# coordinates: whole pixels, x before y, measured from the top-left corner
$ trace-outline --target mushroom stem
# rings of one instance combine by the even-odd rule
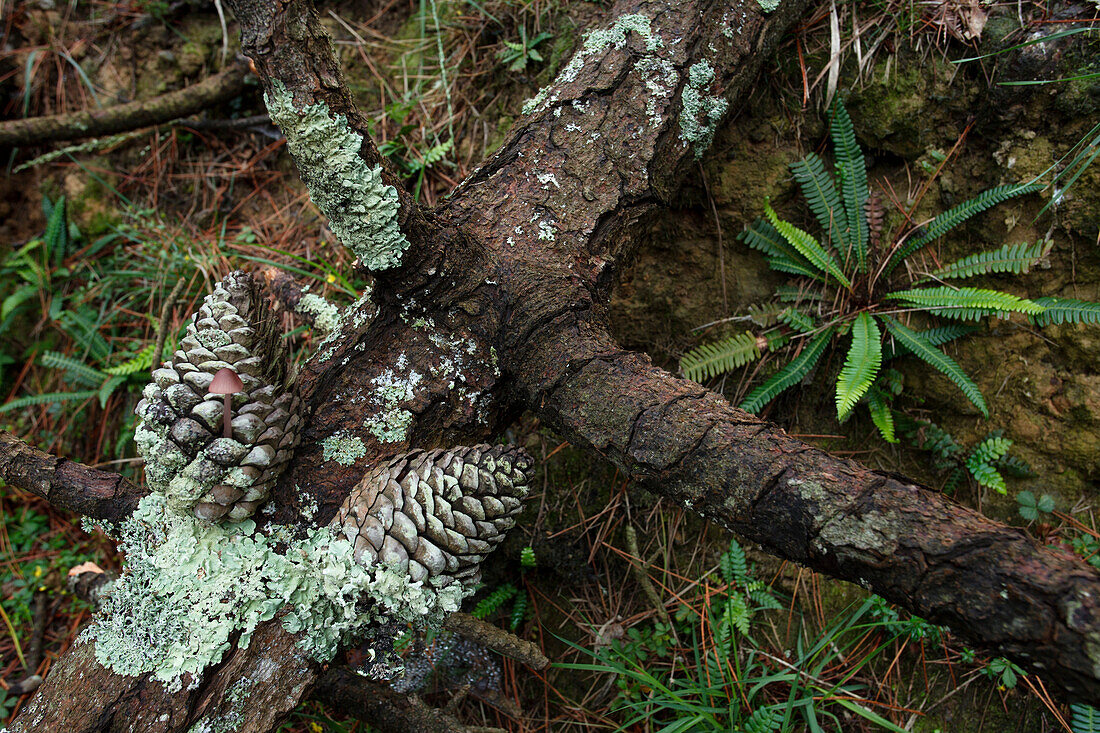
[[[232,436],[231,420],[231,407],[232,395],[228,393],[224,395],[223,434],[224,437],[229,438]]]

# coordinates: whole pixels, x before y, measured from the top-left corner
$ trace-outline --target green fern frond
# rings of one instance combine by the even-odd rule
[[[879,372],[882,363],[881,334],[874,318],[865,312],[860,312],[854,321],[851,332],[852,342],[836,384],[836,401],[838,420],[843,421],[849,417],[852,409],[872,385]]]
[[[761,385],[752,391],[740,405],[740,409],[755,414],[782,392],[797,384],[806,377],[817,363],[834,332],[833,328],[827,328],[806,345],[800,354]]]
[[[772,330],[764,333],[763,335],[767,345],[767,349],[773,352],[785,346],[790,340],[790,336],[786,333],[776,330]]]
[[[931,344],[918,334],[891,317],[883,316],[884,323],[891,334],[915,355],[946,376],[961,389],[964,394],[982,413],[984,417],[989,417],[988,407],[976,384],[972,381],[955,361]]]
[[[750,305],[747,310],[748,315],[753,324],[761,328],[765,328],[774,325],[777,321],[778,314],[788,307],[781,302],[769,302],[759,305]]]
[[[98,399],[101,408],[105,408],[110,396],[114,393],[115,389],[126,381],[126,376],[110,376],[101,386],[98,391]]]
[[[1073,733],[1100,733],[1100,710],[1090,705],[1078,703],[1074,703],[1069,706],[1072,716],[1070,723]]]
[[[805,258],[794,248],[787,241],[765,218],[758,218],[743,230],[737,237],[751,248],[762,252],[770,258],[777,259],[795,264],[809,265]]]
[[[1041,190],[1044,187],[1040,184],[1011,184],[988,189],[974,198],[960,204],[939,215],[918,235],[908,242],[892,256],[885,271],[887,275],[899,264],[916,251],[969,218],[1013,197]]]
[[[1030,318],[1035,325],[1042,326],[1053,324],[1078,323],[1096,324],[1100,323],[1100,303],[1066,298],[1046,297],[1034,298],[1033,302],[1046,309],[1040,313]]]
[[[1028,272],[1032,266],[1048,255],[1053,245],[1050,240],[1041,240],[1032,245],[1026,242],[1003,246],[997,250],[982,252],[962,258],[933,272],[932,277],[938,279],[947,279],[966,278],[978,275],[1010,272],[1014,274],[1022,274]]]
[[[761,357],[761,353],[756,337],[748,331],[710,344],[704,344],[686,353],[680,361],[680,371],[689,379],[700,382],[726,372],[729,372]]]
[[[871,418],[884,440],[890,443],[897,443],[892,410],[882,391],[873,386],[866,394],[866,401]]]
[[[803,287],[787,285],[781,285],[776,288],[776,296],[782,301],[788,303],[796,303],[804,301],[820,301],[824,300],[824,296],[821,292],[808,290]]]
[[[104,368],[102,372],[109,375],[120,376],[124,376],[150,370],[152,364],[153,354],[155,350],[155,344],[150,343],[136,354],[133,358],[115,366]]]
[[[838,99],[832,109],[830,129],[834,145],[834,151],[847,220],[847,235],[849,252],[855,254],[858,268],[862,272],[867,272],[867,253],[869,238],[867,218],[867,204],[869,193],[865,160],[855,137],[854,128],[849,115]]]
[[[1013,445],[1013,441],[1004,437],[998,432],[988,436],[974,448],[967,460],[968,468],[981,464],[992,464],[1006,455]]]
[[[742,725],[741,730],[745,733],[773,733],[781,728],[784,717],[784,711],[778,707],[758,707]]]
[[[805,158],[790,165],[791,170],[819,224],[834,247],[846,248],[845,231],[847,224],[845,212],[831,175],[827,173],[820,157],[810,152]]]
[[[525,618],[529,608],[529,597],[526,592],[522,592],[517,595],[516,600],[511,613],[509,626],[512,631],[516,631]]]
[[[914,420],[902,414],[899,418],[899,424],[903,432],[913,445],[919,449],[929,451],[942,460],[952,460],[963,450],[951,434],[933,422],[925,420]]]
[[[1003,495],[1007,495],[1007,486],[1003,477],[992,465],[982,463],[972,467],[968,465],[968,469],[979,485],[992,489]]]
[[[723,620],[730,624],[730,626],[737,629],[743,635],[748,635],[752,612],[747,603],[743,595],[739,592],[731,589],[728,593],[726,604],[726,609],[723,615]]]
[[[960,468],[955,468],[949,475],[942,489],[943,493],[947,495],[953,495],[962,484],[967,474]]]
[[[784,257],[768,257],[768,265],[773,271],[796,275],[804,276],[817,281],[826,282],[827,278],[825,274],[816,270],[810,265],[792,261]]]
[[[795,250],[820,271],[832,276],[839,283],[847,289],[851,289],[851,283],[841,270],[839,266],[830,254],[811,235],[789,223],[779,219],[771,207],[769,202],[765,202],[765,213],[772,225]]]
[[[68,231],[66,211],[66,199],[62,195],[54,205],[50,213],[43,238],[46,250],[55,264],[59,264],[67,253],[68,247]]]
[[[749,575],[747,557],[743,549],[736,540],[731,538],[729,548],[719,559],[724,580],[729,584],[745,582]]]
[[[885,295],[884,299],[900,300],[908,305],[918,307],[935,315],[963,320],[975,320],[983,316],[1009,312],[1019,312],[1032,315],[1044,312],[1043,306],[1031,301],[1000,291],[967,287],[953,288],[945,286],[899,291]]]
[[[44,351],[40,358],[40,363],[47,368],[66,371],[78,381],[86,385],[98,387],[107,379],[107,375],[81,361],[54,351]]]
[[[516,587],[509,582],[500,586],[487,596],[477,603],[471,615],[479,619],[483,620],[500,608],[503,604],[516,595],[518,591]]]
[[[817,325],[812,317],[792,307],[788,307],[778,314],[778,320],[798,333],[807,333],[816,329]]]
[[[1027,461],[1016,456],[1005,455],[992,464],[1003,474],[1015,478],[1023,479],[1036,477],[1038,475]]]
[[[0,406],[0,413],[48,403],[91,399],[96,397],[98,393],[95,389],[86,391],[46,393],[18,398]]]
[[[939,346],[980,330],[977,326],[966,324],[949,324],[949,325],[930,328],[925,330],[916,332],[930,344],[934,346]],[[883,362],[909,354],[909,350],[899,343],[895,341],[884,345]]]

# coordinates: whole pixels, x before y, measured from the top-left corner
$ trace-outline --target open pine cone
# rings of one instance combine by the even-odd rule
[[[135,411],[142,420],[135,437],[146,464],[147,478],[152,489],[165,494],[172,506],[210,521],[227,517],[235,522],[248,517],[264,502],[297,443],[300,401],[287,382],[287,361],[275,320],[271,316],[258,286],[246,272],[231,272],[203,301],[172,359],[156,370]],[[216,372],[228,368],[242,381],[241,391],[231,396],[231,437],[223,437],[224,396],[207,392]]]
[[[513,526],[527,488],[532,461],[522,449],[512,446],[481,445],[443,450],[415,451],[402,455],[368,473],[350,493],[333,521],[353,544],[357,561],[383,562],[408,573],[413,582],[422,581],[438,589],[457,580],[469,588],[480,581],[480,561],[498,545],[508,530]]]

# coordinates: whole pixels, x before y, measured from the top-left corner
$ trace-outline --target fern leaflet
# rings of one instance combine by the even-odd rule
[[[1100,733],[1100,710],[1090,705],[1078,703],[1070,704],[1070,709],[1072,714],[1071,725],[1073,733]]]
[[[124,376],[148,370],[151,368],[152,364],[153,353],[155,349],[155,344],[150,343],[136,354],[133,358],[115,366],[104,368],[103,373],[116,376]]]
[[[780,730],[785,713],[781,707],[761,707],[756,709],[740,728],[743,733],[771,733]]]
[[[0,414],[18,409],[49,403],[91,399],[96,397],[98,392],[94,390],[89,391],[67,392],[62,392],[31,395],[19,398],[0,406]]]
[[[47,368],[64,370],[74,377],[78,381],[88,386],[100,386],[107,379],[107,375],[81,361],[54,351],[44,351],[40,358],[40,363]]]
[[[742,231],[738,237],[751,248],[762,252],[769,257],[769,263],[777,263],[796,268],[800,267],[811,272],[813,276],[821,277],[799,252],[789,244],[786,240],[766,219],[759,218]],[[799,270],[782,270],[802,274]]]
[[[747,558],[743,549],[736,540],[731,538],[729,549],[720,559],[724,579],[727,583],[744,582],[749,574]]]
[[[930,328],[922,331],[916,332],[930,344],[934,346],[938,346],[979,330],[977,326],[962,324],[952,324],[950,325]],[[883,360],[887,361],[910,353],[908,349],[895,341],[884,346]]]
[[[749,305],[747,312],[752,323],[757,326],[763,328],[774,325],[777,321],[778,314],[783,311],[786,307],[782,302],[771,302],[760,305]]]
[[[885,295],[883,299],[897,299],[935,315],[965,320],[975,320],[983,316],[1007,312],[1019,312],[1033,315],[1043,312],[1043,306],[1031,301],[1000,291],[967,287],[953,288],[945,286],[899,291]]]
[[[48,221],[43,238],[46,250],[55,264],[59,265],[67,253],[68,245],[68,238],[66,210],[66,201],[63,195],[53,206],[48,216]]]
[[[1043,326],[1051,324],[1076,323],[1100,324],[1100,303],[1067,298],[1041,297],[1032,301],[1046,309],[1030,318],[1035,325]]]
[[[699,382],[733,370],[761,357],[760,347],[755,336],[746,332],[709,344],[704,344],[686,353],[682,358],[680,364],[681,372],[689,379]]]
[[[933,272],[932,277],[939,279],[965,278],[985,274],[1010,272],[1014,274],[1020,274],[1028,272],[1032,266],[1048,255],[1053,245],[1050,240],[1040,240],[1033,245],[1025,242],[1012,245],[1005,245],[999,249],[975,254],[960,259]]]
[[[855,137],[854,130],[850,117],[838,100],[833,108],[830,127],[847,220],[847,230],[849,255],[854,251],[859,271],[867,272],[867,253],[869,234],[866,213],[869,190],[864,157]]]
[[[789,306],[778,314],[778,320],[785,324],[793,330],[799,333],[807,333],[813,331],[816,327],[816,322],[808,315]]]
[[[765,202],[765,213],[772,225],[792,247],[815,267],[822,272],[829,274],[839,283],[847,289],[851,289],[851,283],[841,270],[839,266],[830,254],[811,235],[787,222],[779,219],[770,204]]]
[[[752,391],[740,405],[740,409],[755,414],[782,392],[800,382],[816,365],[834,332],[833,328],[826,328],[803,349],[801,353],[765,382]]]
[[[974,198],[960,204],[939,215],[925,228],[921,234],[907,243],[892,256],[884,273],[888,274],[899,264],[912,254],[933,240],[939,237],[967,219],[1013,197],[1037,191],[1044,187],[1040,184],[1011,184],[988,189]]]
[[[884,439],[890,443],[897,443],[893,416],[893,412],[881,391],[873,386],[867,393],[866,400],[872,421],[875,425]]]
[[[843,247],[845,243],[845,228],[847,224],[844,208],[838,195],[832,178],[826,171],[820,157],[811,152],[805,158],[790,165],[791,170],[819,224],[827,234],[828,240],[836,247]]]
[[[883,316],[884,322],[889,332],[915,355],[942,373],[958,386],[967,397],[982,413],[987,419],[989,416],[988,407],[976,384],[972,381],[955,361],[924,339],[920,335],[889,316]]]
[[[517,594],[517,588],[509,582],[498,587],[494,591],[479,602],[471,613],[471,615],[479,619],[483,620],[501,607],[508,600]]]
[[[852,341],[843,367],[836,382],[836,401],[838,420],[843,421],[849,417],[852,409],[872,385],[879,372],[882,360],[881,333],[873,317],[862,311],[856,318],[852,328]]]

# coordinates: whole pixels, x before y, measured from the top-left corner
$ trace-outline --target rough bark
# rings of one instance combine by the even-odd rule
[[[151,99],[131,102],[100,110],[90,110],[44,117],[0,122],[0,147],[42,144],[64,140],[113,134],[167,122],[194,114],[214,105],[228,101],[239,95],[245,87],[246,67],[238,64],[223,72],[186,88]]]
[[[118,521],[130,515],[140,499],[145,493],[117,474],[96,470],[75,462],[39,451],[6,433],[0,432],[0,480],[41,497],[57,507],[104,521]]]
[[[992,653],[1006,654],[1038,671],[1067,699],[1100,699],[1100,575],[1081,561],[1041,549],[1018,530],[999,525],[917,486],[825,454],[730,406],[722,398],[653,367],[646,357],[624,351],[609,336],[606,302],[617,272],[636,247],[632,230],[648,211],[668,201],[685,172],[695,165],[697,151],[682,139],[685,86],[738,103],[782,34],[804,10],[807,0],[794,0],[765,16],[755,2],[622,0],[611,12],[612,19],[643,14],[651,24],[598,49],[581,51],[585,63],[547,90],[545,103],[520,120],[502,148],[437,211],[420,211],[403,192],[400,226],[412,244],[399,268],[378,273],[373,305],[348,320],[329,350],[309,361],[299,380],[311,412],[301,446],[275,493],[277,522],[294,521],[298,487],[307,487],[322,505],[316,519],[326,522],[365,469],[381,458],[410,448],[472,442],[494,431],[507,411],[525,405],[572,440],[611,461],[651,488],[758,542],[769,552],[863,584],[919,614],[943,622]],[[121,678],[95,664],[86,645],[78,645],[59,665],[13,729],[182,731],[201,717],[229,714],[226,691],[240,680],[263,674],[265,697],[239,714],[238,731],[265,731],[316,683],[320,669],[297,656],[288,636],[272,621],[244,651],[233,651],[196,692],[168,695],[158,683]],[[311,7],[300,0],[230,2],[242,25],[242,45],[253,58],[269,91],[278,79],[301,105],[322,101],[361,131],[366,127],[343,83],[328,41]],[[363,425],[364,414],[396,407],[413,417],[403,441],[382,443]],[[325,461],[319,441],[338,432],[362,439],[365,454],[347,467]],[[375,388],[383,378],[408,378],[414,370],[418,378],[399,404],[384,403]],[[168,716],[159,727],[137,727],[140,709]],[[79,674],[95,696],[70,705]],[[360,153],[371,165],[383,163],[368,140]],[[705,59],[714,77],[691,71]]]

